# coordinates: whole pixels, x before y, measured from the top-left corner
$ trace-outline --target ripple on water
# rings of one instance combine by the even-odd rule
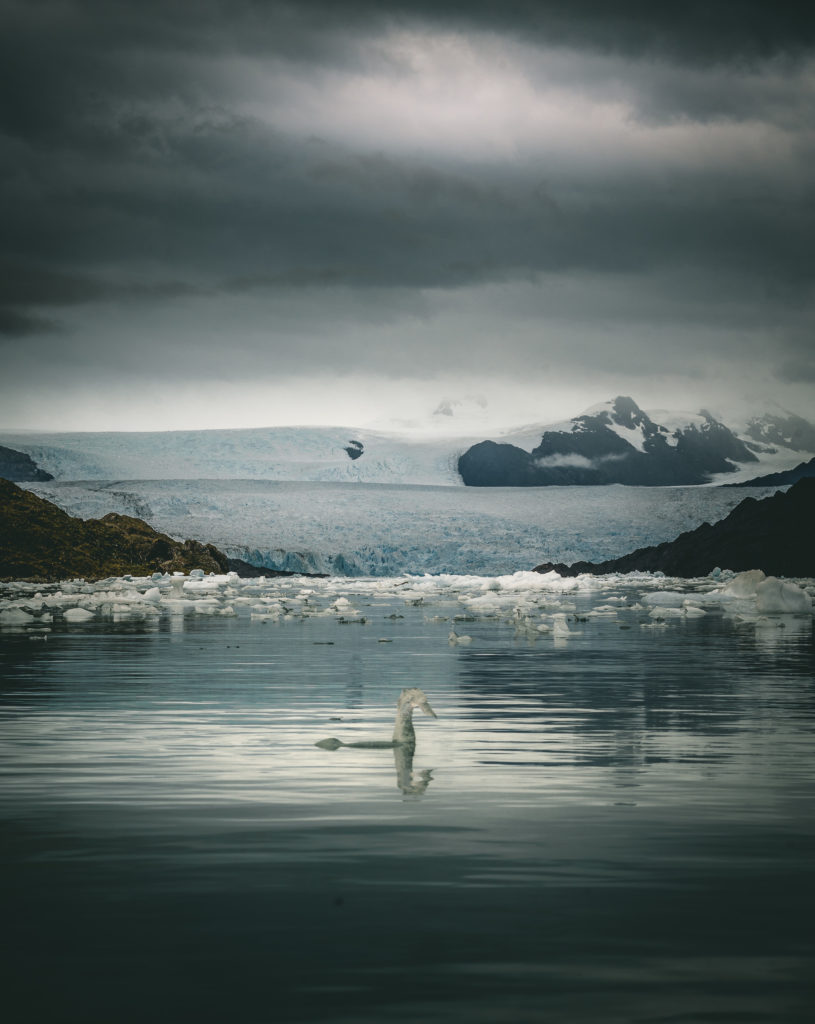
[[[15,926],[5,953],[12,993],[27,992],[29,1019],[68,1019],[77,1007],[87,1020],[295,1020],[645,1021],[678,1014],[690,1020],[808,1020],[811,1005],[815,762],[811,618],[772,626],[742,622],[717,610],[655,629],[638,629],[650,616],[627,607],[576,623],[566,644],[521,630],[511,607],[467,623],[470,645],[449,644],[450,618],[462,606],[456,595],[414,606],[391,594],[377,597],[368,626],[314,614],[284,623],[251,621],[248,605],[229,618],[198,617],[54,626],[47,643],[30,644],[24,633],[3,632],[0,718],[5,901]],[[406,793],[394,750],[315,747],[326,736],[357,743],[390,737],[398,692],[407,685],[425,689],[439,718],[416,717],[417,746],[410,770],[418,791]],[[578,618],[609,599],[608,592],[568,595]]]

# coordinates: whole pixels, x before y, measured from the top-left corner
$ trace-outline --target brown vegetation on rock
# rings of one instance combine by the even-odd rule
[[[91,580],[128,574],[149,575],[155,572],[188,572],[196,568],[209,572],[222,573],[228,571],[228,558],[213,545],[192,540],[178,541],[158,532],[140,519],[111,512],[99,520],[83,520],[69,515],[56,505],[25,490],[6,480],[0,479],[0,580],[23,579],[44,582],[79,577]]]

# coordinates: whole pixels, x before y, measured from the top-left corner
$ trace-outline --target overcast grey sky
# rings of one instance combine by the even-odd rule
[[[283,422],[363,423],[429,414],[442,398],[482,394],[496,423],[554,420],[622,392],[648,407],[728,409],[765,400],[814,415],[813,283],[815,223],[815,15],[785,2],[687,2],[675,5],[601,0],[470,2],[169,0],[0,0],[2,232],[0,426],[98,429],[272,425]]]

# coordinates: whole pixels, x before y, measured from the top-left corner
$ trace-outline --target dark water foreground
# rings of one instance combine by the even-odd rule
[[[651,630],[595,619],[566,641],[517,639],[506,622],[468,624],[471,645],[448,646],[448,626],[426,623],[423,610],[381,607],[362,625],[319,619],[281,624],[198,617],[159,620],[152,628],[122,623],[55,627],[47,642],[12,633],[0,636],[0,707],[4,1021],[305,1022],[309,1021],[635,1022],[810,1021],[815,1003],[815,722],[811,623],[794,620],[761,631],[715,615]],[[349,740],[388,738],[400,688],[423,686],[439,720],[416,716],[415,792],[401,792],[391,750],[317,749],[313,742],[332,735]]]

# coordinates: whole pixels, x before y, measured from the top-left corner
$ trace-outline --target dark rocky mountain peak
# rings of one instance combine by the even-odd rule
[[[602,410],[594,414],[584,414],[575,418],[575,422],[587,423],[594,419],[600,423],[607,424],[615,423],[628,429],[639,427],[656,430],[656,426],[650,418],[637,404],[632,398],[625,396],[619,396],[610,403],[610,408]]]

